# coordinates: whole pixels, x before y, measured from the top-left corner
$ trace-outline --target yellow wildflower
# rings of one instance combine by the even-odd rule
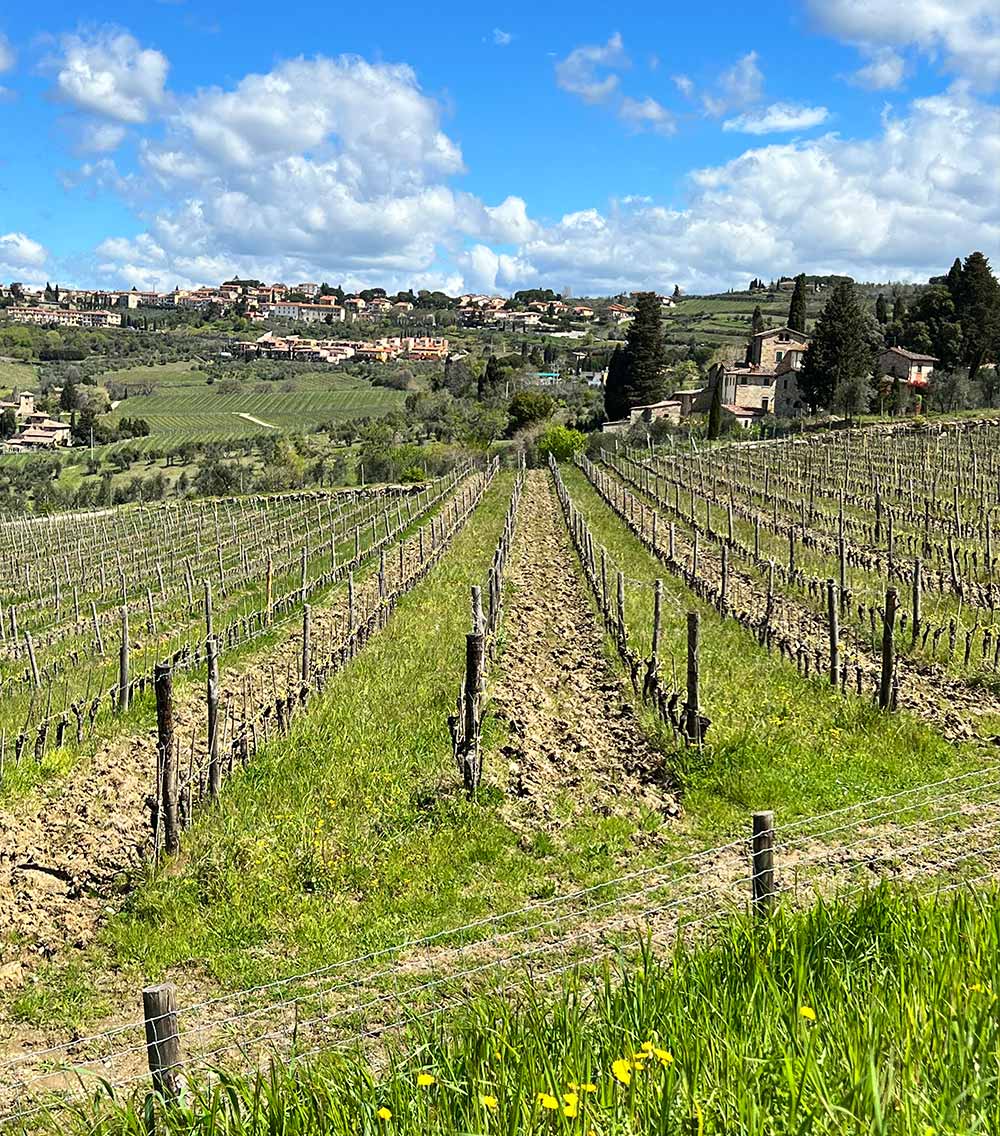
[[[579,1098],[576,1092],[571,1092],[563,1094],[563,1099],[567,1105],[574,1105],[578,1104]]]
[[[618,1059],[612,1063],[612,1073],[615,1079],[620,1083],[626,1086],[630,1084],[632,1063],[624,1059]]]
[[[436,1082],[436,1078],[428,1073],[422,1072],[417,1075],[417,1085],[421,1087],[428,1087],[434,1085]]]
[[[498,1107],[498,1101],[493,1095],[479,1095],[479,1101],[482,1106],[491,1111],[497,1111]]]
[[[565,1118],[576,1119],[579,1115],[579,1108],[578,1103],[574,1101],[573,1103],[567,1103],[562,1110]]]
[[[544,1092],[537,1093],[537,1099],[542,1108],[550,1110],[557,1110],[559,1107],[559,1103],[556,1097]]]
[[[578,1088],[585,1093],[596,1093],[598,1090],[595,1084],[589,1082],[583,1083]]]
[[[985,993],[985,988],[983,984],[978,982],[969,986],[969,991],[976,993]]]
[[[654,1046],[652,1041],[647,1041],[641,1044],[641,1049],[648,1054],[653,1052]]]
[[[807,1021],[814,1022],[818,1019],[815,1010],[811,1007],[807,1005],[802,1005],[799,1010],[799,1016]]]
[[[674,1058],[670,1052],[662,1048],[654,1047],[653,1053],[663,1066],[668,1066],[674,1062]]]
[[[391,1119],[392,1115],[391,1111],[387,1107],[383,1106],[377,1110],[376,1115],[380,1120],[387,1121]]]

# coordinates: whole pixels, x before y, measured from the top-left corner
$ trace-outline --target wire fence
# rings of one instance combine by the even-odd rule
[[[326,1050],[402,1040],[415,1024],[463,1005],[472,993],[499,994],[550,981],[574,967],[586,971],[610,960],[629,960],[645,936],[664,946],[684,934],[706,934],[734,913],[784,904],[807,904],[818,894],[851,896],[883,881],[914,883],[920,891],[946,890],[1000,878],[1000,772],[992,764],[928,784],[873,798],[779,825],[769,813],[756,814],[746,836],[620,874],[594,884],[500,913],[493,913],[231,993],[186,1003],[173,1000],[159,1013],[137,1015],[109,1029],[55,1045],[12,1053],[0,1061],[0,1122],[23,1121],[101,1090],[120,1099],[146,1089],[151,1072],[159,1087],[214,1075],[214,1068],[251,1072],[272,1059],[300,1059]]]

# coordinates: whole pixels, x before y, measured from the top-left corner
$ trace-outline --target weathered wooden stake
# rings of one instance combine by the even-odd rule
[[[221,767],[219,759],[218,713],[219,699],[219,655],[217,639],[213,636],[206,641],[207,663],[207,697],[208,719],[209,775],[209,787],[211,798],[217,801],[221,787]]]
[[[121,636],[119,660],[119,677],[118,708],[120,714],[128,711],[130,702],[130,690],[129,663],[130,643],[128,613],[127,606],[123,605],[121,617]]]
[[[177,758],[175,750],[172,710],[172,671],[170,665],[158,662],[154,669],[154,687],[157,711],[157,745],[160,774],[160,819],[163,825],[165,850],[171,855],[179,849],[177,786]]]
[[[912,609],[911,613],[912,627],[912,644],[915,645],[921,631],[922,614],[921,609],[922,579],[922,562],[918,556],[914,561],[912,593]]]
[[[311,673],[311,608],[309,604],[305,604],[303,608],[303,621],[301,667],[301,679],[303,683],[309,684]]]
[[[891,707],[895,649],[894,644],[894,632],[895,620],[898,603],[898,593],[896,588],[891,587],[886,590],[883,624],[882,659],[879,693],[879,709],[886,710]]]
[[[840,674],[839,655],[839,624],[838,620],[839,610],[836,593],[836,586],[833,579],[828,579],[827,584],[827,605],[829,640],[829,659],[830,683],[835,688],[838,684]]]
[[[34,648],[32,637],[29,631],[25,630],[24,635],[25,642],[33,684],[36,689],[40,688],[41,684],[40,675]]]
[[[771,810],[753,813],[752,828],[752,894],[754,910],[762,916],[768,915],[773,908],[777,893],[774,862],[774,814]]]
[[[180,1097],[180,1048],[179,1025],[175,984],[169,983],[158,986],[148,987],[143,990],[143,1006],[148,1065],[152,1080],[153,1091],[165,1101],[174,1102]]]
[[[700,634],[700,616],[698,612],[689,612],[687,616],[687,672],[686,731],[689,741],[701,745],[701,730],[699,696]]]

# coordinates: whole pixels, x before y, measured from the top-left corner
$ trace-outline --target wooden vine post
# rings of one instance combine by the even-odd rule
[[[160,775],[160,818],[163,826],[165,851],[171,855],[179,849],[178,805],[177,792],[177,759],[174,742],[172,695],[172,671],[169,664],[159,662],[154,669],[154,685],[157,713],[157,750]]]
[[[880,709],[887,710],[891,708],[893,678],[895,659],[894,634],[895,622],[898,603],[898,593],[896,588],[891,587],[886,590],[883,622],[882,657],[878,704]]]
[[[129,654],[130,650],[128,612],[127,606],[123,604],[121,618],[121,637],[119,659],[119,678],[118,705],[119,713],[125,714],[129,710],[130,697]]]
[[[166,1102],[175,1103],[180,1097],[180,1050],[179,1021],[175,984],[146,987],[143,991],[143,1004],[148,1068],[151,1075],[153,1092]]]
[[[687,670],[686,731],[689,742],[699,746],[702,742],[699,697],[700,637],[700,616],[698,612],[689,612],[687,616]]]
[[[213,636],[206,641],[207,663],[207,703],[208,725],[209,779],[209,788],[211,799],[218,800],[221,788],[221,767],[219,759],[219,733],[218,726],[219,694],[219,655],[217,639]]]
[[[833,687],[837,688],[840,672],[839,649],[839,628],[838,619],[839,607],[837,599],[835,582],[832,578],[827,581],[827,607],[829,638],[829,660],[830,682]]]
[[[752,890],[753,906],[756,913],[762,916],[768,916],[773,909],[777,895],[776,878],[774,858],[774,811],[762,811],[753,813],[752,824]]]

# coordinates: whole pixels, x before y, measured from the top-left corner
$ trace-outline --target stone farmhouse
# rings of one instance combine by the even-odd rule
[[[898,379],[916,389],[926,387],[938,361],[937,357],[911,351],[898,347],[891,347],[883,351],[879,358],[880,373],[894,380]]]

